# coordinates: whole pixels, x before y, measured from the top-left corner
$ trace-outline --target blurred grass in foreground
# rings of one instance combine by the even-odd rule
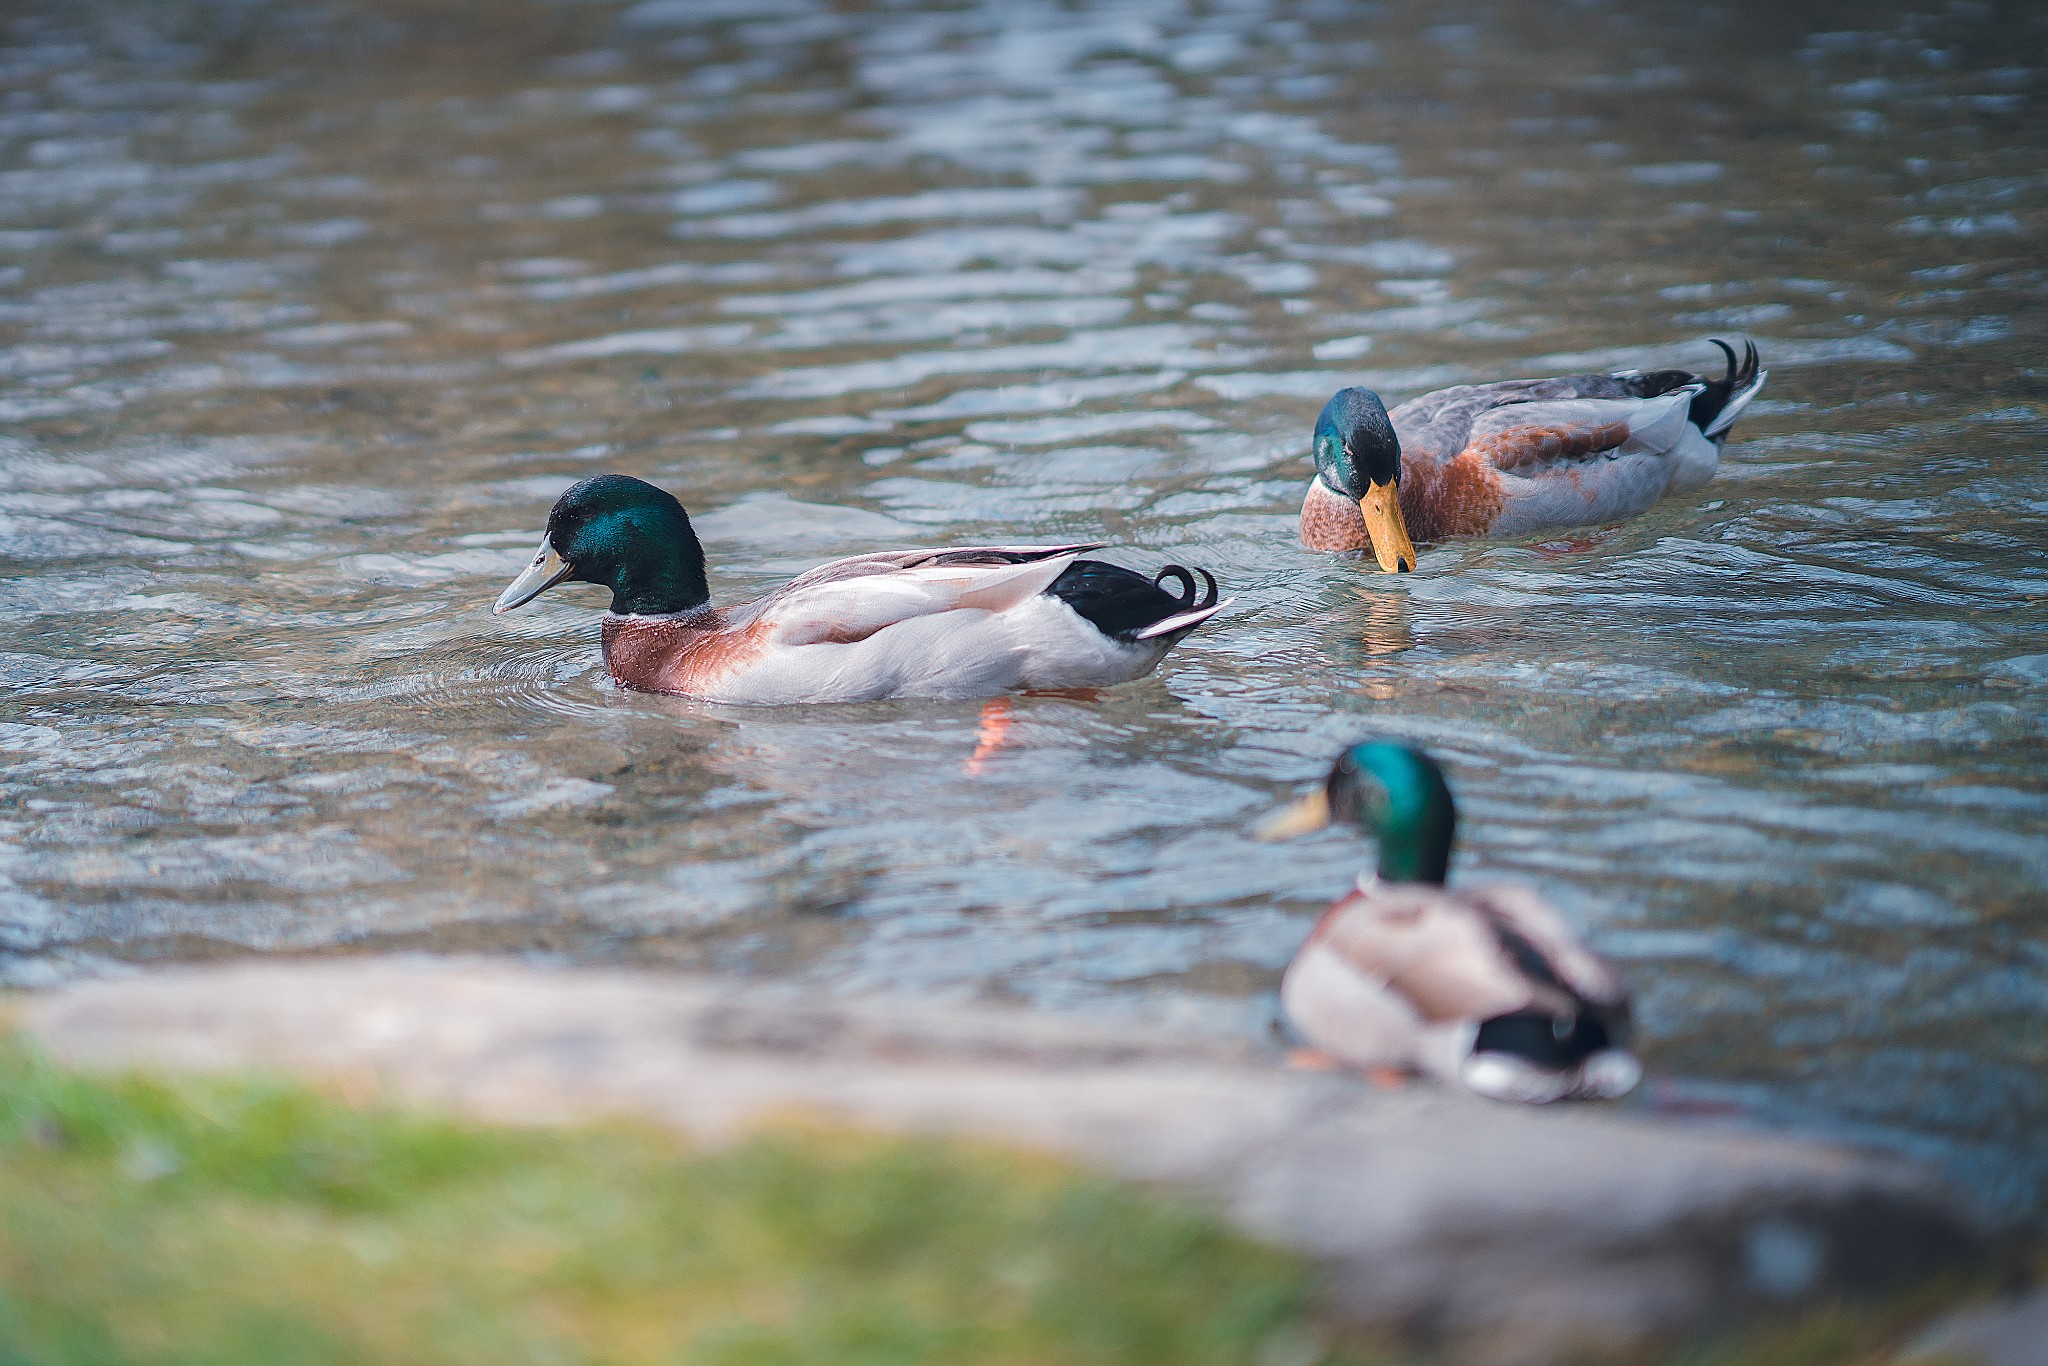
[[[494,1128],[393,1111],[360,1111],[299,1086],[264,1081],[103,1078],[61,1071],[0,1036],[0,1361],[12,1366],[126,1363],[276,1366],[437,1363],[702,1363],[706,1366],[892,1366],[896,1363],[1310,1363],[1324,1359],[1310,1315],[1312,1279],[1301,1261],[1236,1236],[1198,1207],[1078,1173],[1053,1161],[969,1145],[791,1130],[696,1154],[656,1131],[628,1127]]]
[[[1236,1235],[1198,1204],[1086,1174],[1046,1157],[966,1143],[893,1139],[792,1127],[712,1152],[694,1152],[651,1127],[498,1128],[393,1109],[358,1109],[289,1081],[91,1076],[59,1069],[0,1032],[0,1366],[437,1366],[452,1363],[636,1366],[1109,1366],[1114,1363],[1334,1366],[1416,1359],[1359,1352],[1325,1335],[1313,1314],[1314,1276],[1305,1261]],[[1585,1358],[1615,1366],[1888,1366],[1894,1349],[1961,1288],[1927,1286],[1882,1305],[1834,1306],[1725,1340]]]

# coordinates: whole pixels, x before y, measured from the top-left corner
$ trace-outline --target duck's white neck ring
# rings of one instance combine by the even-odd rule
[[[620,613],[609,611],[604,612],[604,620],[608,622],[628,623],[637,622],[662,622],[679,621],[702,615],[712,610],[709,603],[695,607],[667,613]]]

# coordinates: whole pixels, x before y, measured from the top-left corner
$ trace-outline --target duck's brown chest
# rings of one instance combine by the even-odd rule
[[[722,614],[710,610],[677,617],[606,616],[600,638],[608,674],[620,685],[635,690],[670,693],[693,693],[701,691],[703,665],[713,662],[710,657],[726,654],[717,644],[725,634]]]
[[[1300,514],[1300,538],[1309,549],[1331,553],[1369,550],[1372,543],[1360,509],[1356,503],[1330,490],[1318,479],[1312,479]]]

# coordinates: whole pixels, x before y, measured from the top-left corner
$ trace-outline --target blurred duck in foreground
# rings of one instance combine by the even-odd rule
[[[564,580],[599,584],[613,593],[601,634],[609,676],[626,688],[735,703],[778,704],[851,702],[892,697],[978,697],[1014,690],[1102,686],[1132,680],[1149,673],[1172,646],[1227,605],[1208,572],[1170,564],[1153,577],[1079,555],[1095,545],[963,547],[878,552],[827,563],[752,603],[724,610],[710,605],[703,552],[683,507],[671,494],[627,475],[603,475],[574,484],[554,505],[535,560],[496,600],[494,613],[512,611]]]
[[[1312,438],[1316,470],[1301,510],[1300,537],[1311,550],[1371,551],[1385,572],[1406,572],[1416,567],[1415,541],[1517,536],[1542,530],[1614,522],[1639,514],[1668,494],[1695,491],[1712,479],[1727,432],[1767,379],[1753,344],[1739,358],[1726,342],[1714,340],[1728,357],[1727,373],[1717,381],[1684,370],[1630,371],[1452,387],[1420,396],[1388,411],[1375,393],[1355,386],[1338,392],[1321,411]]]
[[[1559,916],[1531,891],[1510,885],[1449,889],[1444,885],[1455,830],[1454,804],[1440,767],[1419,750],[1391,742],[1366,742],[1340,754],[1323,788],[1265,824],[1260,837],[1279,840],[1342,821],[1378,837],[1378,871],[1325,912],[1285,972],[1281,990],[1282,1009],[1304,1040],[1331,1060],[1363,1070],[1419,1070],[1454,1080],[1491,1099],[1529,1103],[1621,1096],[1640,1080],[1641,1064],[1627,1048],[1630,1014],[1628,995],[1604,963],[1574,940]]]

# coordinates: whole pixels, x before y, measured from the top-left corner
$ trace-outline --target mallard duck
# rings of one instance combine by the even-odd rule
[[[830,562],[747,605],[721,610],[710,605],[704,555],[686,512],[674,496],[640,479],[611,473],[576,483],[556,501],[535,559],[496,600],[493,613],[509,612],[563,581],[593,582],[613,592],[600,637],[607,671],[623,687],[722,702],[769,704],[849,702],[894,697],[976,697],[1016,690],[1091,687],[1130,681],[1149,673],[1172,646],[1226,606],[1210,573],[1169,564],[1153,577],[1079,555],[1096,544],[962,547],[883,551]]]
[[[1322,915],[1282,977],[1281,1002],[1289,1022],[1314,1049],[1356,1069],[1420,1070],[1452,1079],[1490,1098],[1537,1104],[1572,1097],[1611,1098],[1633,1089],[1642,1071],[1629,1049],[1629,996],[1606,965],[1575,940],[1558,914],[1527,888],[1502,885],[1449,889],[1444,885],[1455,832],[1455,805],[1442,771],[1425,753],[1398,743],[1372,740],[1342,752],[1321,789],[1267,823],[1260,836],[1283,839],[1342,820],[1378,837],[1378,870]]]
[[[1727,374],[1716,381],[1684,370],[1629,371],[1451,387],[1413,398],[1389,412],[1374,392],[1357,386],[1339,391],[1320,413],[1313,434],[1314,475],[1302,506],[1299,535],[1308,548],[1323,551],[1372,551],[1386,573],[1415,568],[1415,541],[1522,535],[1548,529],[1613,522],[1641,513],[1665,495],[1701,488],[1713,477],[1728,429],[1767,380],[1754,346],[1746,344],[1740,360],[1726,342],[1714,340],[1728,357]]]

